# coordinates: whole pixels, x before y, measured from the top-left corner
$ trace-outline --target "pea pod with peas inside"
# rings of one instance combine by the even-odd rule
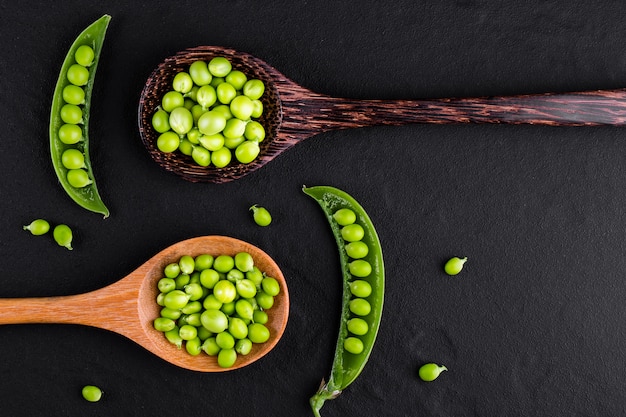
[[[309,400],[315,416],[319,417],[321,408],[326,400],[334,399],[339,395],[360,375],[369,358],[376,339],[381,319],[384,300],[384,268],[381,245],[371,219],[360,204],[352,197],[339,189],[327,186],[303,187],[303,192],[315,199],[321,207],[329,223],[338,247],[343,280],[342,308],[339,332],[330,377],[327,382],[323,380],[319,389]]]
[[[101,199],[96,185],[89,153],[89,123],[91,99],[96,70],[105,36],[111,16],[104,15],[89,26],[77,37],[71,46],[63,62],[53,95],[49,128],[51,157],[54,169],[60,183],[66,192],[77,204],[90,211],[103,214],[105,218],[109,216],[109,211]]]

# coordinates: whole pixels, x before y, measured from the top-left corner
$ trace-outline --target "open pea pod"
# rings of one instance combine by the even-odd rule
[[[98,63],[107,28],[111,17],[105,14],[89,26],[78,36],[71,46],[63,62],[53,95],[50,117],[49,133],[50,139],[50,149],[53,166],[60,183],[68,195],[78,204],[88,210],[98,213],[103,214],[105,218],[109,216],[109,211],[100,197],[93,172],[89,152],[89,118],[92,92]],[[68,71],[77,64],[75,56],[77,50],[82,46],[88,46],[94,52],[91,62],[84,67],[88,72],[83,85],[74,85],[68,78]],[[80,119],[68,123],[67,118],[64,114],[69,106],[74,114],[80,114]],[[80,153],[75,152],[64,155],[67,150],[75,150]],[[72,98],[70,99],[70,89],[72,89]]]
[[[338,189],[327,186],[303,188],[305,193],[315,199],[321,207],[330,225],[338,246],[343,279],[342,309],[339,332],[330,377],[327,382],[323,380],[319,390],[309,399],[315,416],[319,417],[321,408],[326,400],[334,399],[360,375],[369,358],[376,339],[381,319],[384,300],[384,267],[381,244],[373,224],[365,210],[353,197]],[[365,255],[355,255],[358,259],[352,259],[346,246],[355,240],[363,243],[369,248]],[[346,241],[347,233],[342,233],[342,229],[347,228],[346,223],[360,226],[363,232],[362,237],[355,239],[350,236]],[[351,284],[358,280],[367,282],[371,288],[369,294],[352,293]],[[365,333],[358,331],[354,334],[349,324],[352,319],[362,320],[367,324]],[[347,209],[354,214],[354,220],[338,221],[335,215],[342,209]],[[371,271],[362,271],[363,262],[370,265]],[[361,303],[358,309],[350,305],[356,300]],[[362,311],[362,304],[369,305],[370,310]],[[359,268],[356,268],[355,260],[360,262]]]

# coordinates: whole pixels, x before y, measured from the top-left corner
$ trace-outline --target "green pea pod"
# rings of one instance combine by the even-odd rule
[[[326,400],[335,398],[359,376],[367,362],[374,345],[381,319],[384,299],[384,268],[381,245],[374,227],[368,215],[359,203],[347,193],[332,187],[324,186],[304,187],[303,192],[315,199],[321,206],[330,225],[338,246],[343,277],[343,291],[341,321],[330,377],[327,382],[323,381],[317,393],[311,397],[310,402],[315,416],[319,417],[321,408]],[[372,288],[371,294],[365,298],[371,306],[371,311],[366,315],[358,318],[366,321],[369,329],[365,335],[358,336],[363,345],[363,350],[357,354],[348,352],[344,347],[344,343],[348,337],[352,337],[348,331],[348,322],[351,316],[350,302],[354,297],[350,290],[350,284],[354,279],[350,272],[349,266],[350,260],[345,248],[347,242],[342,238],[340,225],[335,221],[333,215],[338,209],[347,208],[356,213],[356,223],[360,224],[365,231],[362,241],[368,246],[369,252],[362,259],[372,265],[372,271],[367,278]]]
[[[105,218],[109,216],[109,211],[102,201],[96,186],[89,155],[89,141],[88,134],[90,103],[96,70],[105,35],[111,16],[104,15],[89,26],[78,36],[71,46],[63,62],[53,96],[50,119],[50,144],[51,156],[54,169],[62,186],[68,195],[78,204],[88,210],[98,213],[103,214]],[[72,144],[67,144],[60,140],[59,131],[65,123],[61,116],[61,110],[66,103],[63,94],[64,88],[70,84],[67,76],[69,68],[76,62],[74,57],[77,49],[83,45],[87,45],[92,48],[94,55],[92,63],[88,68],[89,74],[86,84],[80,87],[84,90],[84,98],[81,103],[77,104],[82,111],[82,123],[78,124],[82,131],[82,140]],[[81,151],[84,156],[84,166],[80,169],[87,173],[88,179],[83,175],[83,184],[76,185],[75,181],[73,186],[68,179],[69,170],[63,163],[62,155],[65,151],[72,148]]]

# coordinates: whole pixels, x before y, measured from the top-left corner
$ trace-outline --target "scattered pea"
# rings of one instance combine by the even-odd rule
[[[467,257],[461,258],[457,257],[453,257],[448,260],[444,266],[444,271],[445,269],[446,274],[453,276],[459,274],[463,268],[466,261],[467,261]]]
[[[73,235],[72,231],[68,225],[62,224],[58,224],[53,230],[53,236],[58,245],[66,248],[69,250],[73,250],[72,245]]]
[[[101,398],[103,393],[99,387],[91,385],[87,385],[82,388],[82,395],[84,399],[90,402],[98,402]]]
[[[39,236],[47,233],[50,229],[50,225],[47,220],[41,219],[34,220],[28,225],[23,226],[23,229],[29,231],[33,235]]]
[[[267,226],[271,223],[272,219],[270,212],[265,208],[257,205],[253,205],[250,209],[253,213],[253,218],[256,224],[260,226]]]
[[[441,373],[448,370],[445,366],[441,366],[437,364],[433,363],[429,363],[422,365],[419,369],[419,376],[423,381],[430,382],[438,378]]]

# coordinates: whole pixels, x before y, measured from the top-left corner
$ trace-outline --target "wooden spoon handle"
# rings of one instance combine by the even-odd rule
[[[65,324],[77,324],[97,327],[121,333],[120,329],[127,327],[132,318],[137,316],[137,299],[136,290],[120,281],[107,287],[89,293],[65,296],[25,298],[10,298],[0,299],[0,324],[52,323]]]
[[[402,125],[416,123],[450,124],[455,123],[486,123],[531,124],[561,126],[626,125],[626,89],[566,93],[553,93],[528,95],[420,100],[359,100],[330,97],[313,93],[309,95],[300,95],[297,101],[291,101],[289,95],[283,105],[291,110],[285,112],[285,122],[287,126],[304,123],[318,132],[346,128],[352,128],[377,125]],[[299,110],[293,111],[296,106]]]

